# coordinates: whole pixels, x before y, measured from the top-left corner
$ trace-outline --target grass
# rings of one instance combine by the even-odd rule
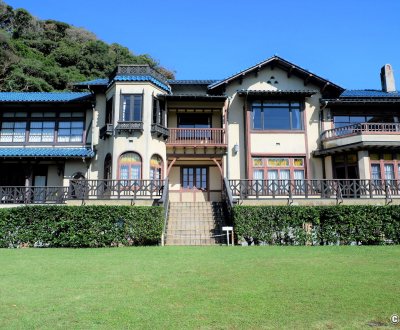
[[[394,313],[400,314],[400,246],[372,247],[162,247],[91,249],[34,249],[0,250],[0,329],[38,328],[45,329],[63,328],[94,329],[136,328],[147,329],[243,329],[276,328],[311,329],[361,328],[390,325],[390,315]]]

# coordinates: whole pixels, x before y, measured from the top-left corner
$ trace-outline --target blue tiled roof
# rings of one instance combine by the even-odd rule
[[[107,86],[109,82],[109,79],[107,78],[100,78],[98,79],[91,80],[89,81],[79,82],[74,84],[74,85],[79,86]]]
[[[50,147],[44,148],[36,147],[14,148],[0,148],[0,157],[58,157],[87,158],[91,158],[94,156],[94,152],[90,149],[83,147],[74,148],[60,147]]]
[[[340,96],[340,98],[363,98],[361,97],[370,98],[400,98],[400,92],[385,92],[381,90],[345,90]]]
[[[168,80],[168,83],[171,84],[182,84],[180,85],[188,84],[192,84],[209,85],[218,81],[220,80]]]
[[[85,92],[0,92],[0,102],[64,102],[81,101],[89,99],[91,97],[91,93]]]
[[[117,75],[112,79],[115,81],[149,81],[156,85],[157,86],[167,91],[170,91],[170,87],[165,84],[161,82],[153,77],[149,75]]]

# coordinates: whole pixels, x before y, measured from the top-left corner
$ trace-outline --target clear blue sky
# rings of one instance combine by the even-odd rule
[[[386,63],[392,64],[397,78],[397,89],[400,90],[400,0],[336,0],[332,1],[312,0],[224,0],[151,0],[145,1],[123,0],[3,0],[14,8],[24,8],[40,19],[53,19],[63,21],[78,27],[83,27],[93,32],[101,39],[109,43],[116,42],[127,47],[136,54],[149,54],[167,68],[176,71],[176,79],[215,79],[224,78],[276,54],[344,87],[358,89],[369,88],[380,89],[379,69]]]

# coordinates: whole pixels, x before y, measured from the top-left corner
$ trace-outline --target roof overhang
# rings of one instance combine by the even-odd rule
[[[344,152],[349,152],[353,151],[354,152],[359,150],[380,149],[386,149],[391,150],[396,149],[400,149],[399,143],[395,141],[377,141],[369,142],[364,141],[360,142],[331,148],[316,150],[313,152],[313,156],[318,157],[322,157]]]
[[[338,105],[369,105],[394,104],[400,104],[400,98],[353,98],[355,99],[349,98],[341,98],[337,99],[321,99],[321,103],[325,106]]]
[[[227,98],[226,96],[218,95],[206,95],[186,94],[171,95],[163,94],[158,94],[158,98],[171,101],[211,101],[222,102],[226,100]]]
[[[70,147],[72,148],[64,147],[6,147],[8,148],[2,147],[4,148],[0,148],[0,158],[26,159],[27,158],[33,159],[42,158],[51,159],[55,158],[62,159],[81,159],[92,158],[95,154],[93,150],[89,148],[83,147]]]
[[[309,97],[317,93],[319,91],[311,90],[238,90],[237,93],[240,96],[253,96],[258,97],[279,96],[300,97]]]

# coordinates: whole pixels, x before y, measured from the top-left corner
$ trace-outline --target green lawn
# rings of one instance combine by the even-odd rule
[[[390,325],[389,316],[394,313],[400,314],[400,246],[374,247],[163,247],[84,249],[34,249],[0,250],[0,329],[43,328],[113,329],[118,328],[174,329],[178,328],[227,329],[287,328],[300,329],[373,328],[368,325]]]

